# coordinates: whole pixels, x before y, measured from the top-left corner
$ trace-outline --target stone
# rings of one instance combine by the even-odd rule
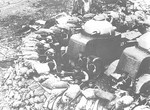
[[[34,103],[41,103],[42,101],[40,97],[39,96],[35,96],[34,99]]]
[[[34,98],[30,98],[29,101],[30,104],[34,104]]]
[[[30,86],[29,84],[29,88],[32,90],[34,90],[38,88],[39,86],[39,84],[35,82],[33,82]]]
[[[37,96],[42,95],[43,95],[45,91],[42,87],[39,87],[35,89],[34,92],[35,97],[37,94]]]
[[[4,110],[11,110],[9,106],[5,106],[1,109]]]

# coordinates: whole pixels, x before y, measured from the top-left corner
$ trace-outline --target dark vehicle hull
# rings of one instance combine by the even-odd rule
[[[118,35],[114,37],[94,37],[89,35],[85,35],[80,33],[78,34],[73,35],[70,39],[68,48],[67,53],[68,54],[70,59],[74,59],[73,60],[77,58],[79,53],[82,52],[85,56],[89,56],[92,55],[98,57],[100,57],[105,64],[108,63],[108,64],[118,58],[119,58],[120,54],[121,47],[120,45],[121,41],[121,37],[122,36]]]

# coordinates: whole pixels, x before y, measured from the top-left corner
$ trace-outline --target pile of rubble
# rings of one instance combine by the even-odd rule
[[[126,31],[123,29],[130,30],[135,26],[139,16],[125,15],[119,12],[110,11],[106,13],[96,15],[91,13],[84,15],[83,17],[79,16],[71,16],[64,13],[59,14],[51,19],[46,21],[40,20],[32,20],[28,25],[21,27],[23,28],[17,32],[22,33],[26,36],[22,38],[22,44],[18,48],[18,58],[15,62],[14,67],[11,67],[7,73],[4,77],[4,82],[3,87],[6,91],[5,101],[6,101],[12,110],[72,110],[102,110],[100,109],[109,110],[140,110],[138,109],[146,110],[150,109],[148,105],[150,104],[148,99],[146,105],[143,104],[139,105],[141,99],[136,99],[134,95],[131,95],[128,91],[119,89],[113,88],[113,92],[103,90],[102,88],[96,85],[96,79],[85,70],[83,63],[84,63],[82,54],[77,60],[77,62],[73,62],[65,57],[67,50],[68,46],[71,35],[81,32],[83,29],[89,34],[104,34],[108,33],[113,36],[114,25],[120,33]],[[93,24],[94,20],[102,22],[106,26],[105,31],[103,29],[99,29],[96,24]],[[99,69],[100,65],[93,64],[87,66]],[[127,28],[119,28],[124,25]],[[126,18],[123,22],[121,17]],[[89,23],[90,24],[95,27],[89,27]],[[143,20],[142,23],[149,23]],[[101,72],[98,70],[92,70],[92,72],[96,71]],[[143,32],[147,30],[141,30]]]

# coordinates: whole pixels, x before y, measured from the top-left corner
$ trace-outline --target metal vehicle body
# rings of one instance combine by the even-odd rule
[[[95,37],[96,36],[89,35],[83,32],[84,33],[75,34],[71,36],[68,47],[67,52],[67,54],[71,60],[73,60],[77,59],[79,53],[83,53],[85,56],[89,56],[92,55],[101,58],[104,64],[108,64],[118,58],[119,58],[120,54],[121,46],[120,47],[121,41],[121,35],[118,33],[117,32],[115,36],[107,37],[102,36],[102,38],[100,35]]]
[[[137,39],[140,39],[136,41],[138,41],[138,44],[135,46],[129,47],[125,49],[124,50],[121,56],[118,64],[116,68],[116,72],[119,73],[128,73],[132,80],[135,81],[135,79],[139,78],[142,75],[150,72],[150,58],[149,45],[146,44],[150,44],[147,42],[150,42],[148,39],[150,34],[150,32],[144,34],[139,38]]]

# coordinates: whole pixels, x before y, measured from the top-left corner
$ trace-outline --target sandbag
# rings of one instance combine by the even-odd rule
[[[68,88],[69,86],[69,84],[67,82],[63,81],[60,81],[52,83],[52,87],[54,88],[58,88],[56,89],[61,88]]]
[[[57,24],[66,24],[68,20],[68,18],[69,20],[71,16],[66,14],[66,12],[65,14],[64,12],[59,14],[55,17],[57,19],[55,20],[59,23]]]
[[[130,105],[134,100],[134,98],[130,96],[127,95],[122,97],[118,100],[119,103],[119,101],[123,103],[125,105]]]
[[[36,52],[37,48],[38,47],[21,47],[20,50],[27,51],[32,51]]]
[[[115,97],[115,95],[114,94],[103,90],[99,88],[100,89],[95,89],[95,95],[99,97],[100,98],[105,99],[110,101],[114,99]]]
[[[79,24],[81,21],[81,19],[77,17],[73,16],[74,17],[70,17],[67,22],[68,23],[75,24]]]
[[[33,62],[35,63],[33,63],[33,67],[37,72],[39,74],[48,74],[50,71],[50,67],[49,69],[48,63],[47,63]]]
[[[51,75],[49,78],[42,83],[40,84],[43,86],[49,89],[53,89],[52,83],[60,81],[58,79]]]
[[[83,96],[80,101],[77,105],[75,109],[76,110],[82,110],[86,108],[86,105],[88,100]]]
[[[28,55],[24,55],[23,58],[29,60],[38,60],[39,59],[39,55],[36,53],[35,53]]]
[[[96,15],[92,13],[88,13],[89,14],[85,14],[83,17],[84,22],[85,21],[91,19]]]
[[[84,90],[83,89],[82,94],[88,99],[92,99],[96,98],[95,94],[95,90],[91,88],[89,88]]]
[[[106,20],[107,16],[104,14],[99,14],[95,16],[94,17],[93,19],[97,21],[99,21]]]
[[[91,106],[95,103],[95,100],[91,99],[89,101],[88,99],[86,106],[86,110],[91,110]]]
[[[128,107],[134,100],[134,98],[128,95],[126,95],[120,98],[118,98],[110,102],[109,105],[113,107],[114,105],[115,109],[115,110],[119,110],[123,108]]]
[[[72,99],[76,98],[77,94],[78,96],[81,91],[80,90],[80,86],[78,85],[70,85],[70,86],[65,92],[62,97],[62,101],[65,103],[66,103],[71,99]]]

